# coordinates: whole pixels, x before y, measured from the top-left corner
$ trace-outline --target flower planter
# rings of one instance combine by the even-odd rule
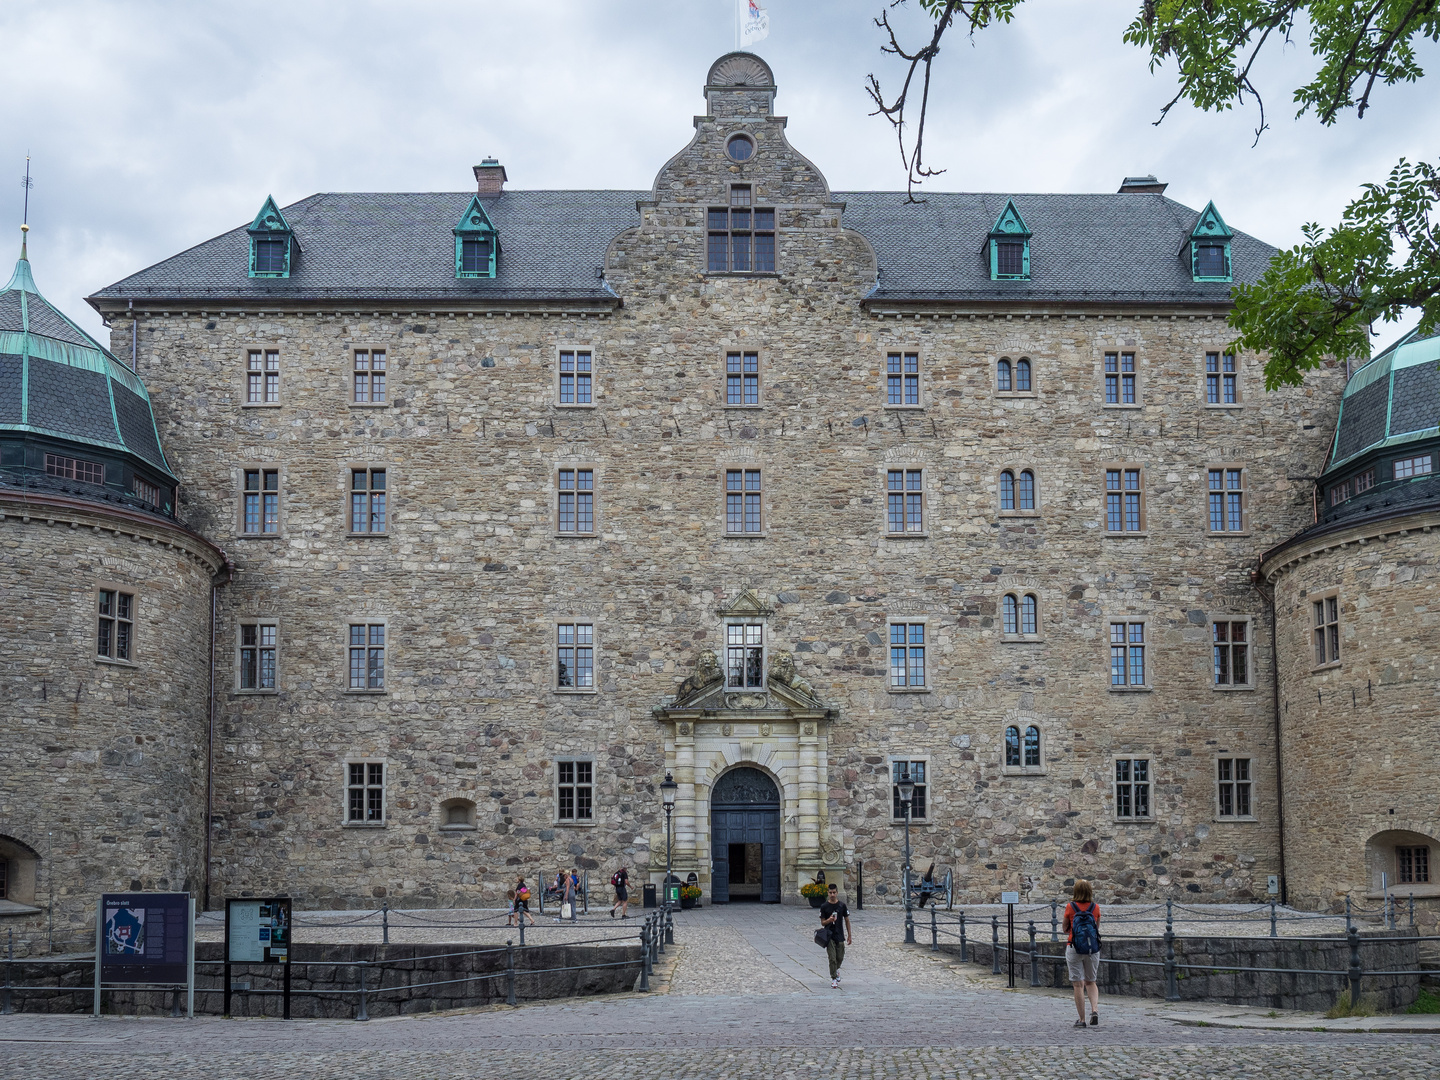
[[[811,907],[818,910],[823,904],[825,899],[824,897],[808,897],[807,899]]]
[[[696,905],[697,901],[693,899],[682,897],[680,901],[680,906],[682,910],[688,910],[693,909]]]

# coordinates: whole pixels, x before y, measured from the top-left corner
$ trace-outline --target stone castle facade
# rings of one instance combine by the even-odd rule
[[[55,901],[77,920],[101,886],[190,887],[209,896],[288,892],[305,906],[496,903],[510,881],[580,865],[602,880],[623,863],[650,882],[664,875],[667,830],[658,784],[674,777],[671,860],[713,899],[791,900],[816,873],[894,901],[905,829],[894,781],[911,773],[914,861],[952,871],[958,895],[976,901],[1021,886],[1048,897],[1083,875],[1111,899],[1263,900],[1274,885],[1315,906],[1372,886],[1365,871],[1440,834],[1433,798],[1391,815],[1363,807],[1380,785],[1436,776],[1432,521],[1320,541],[1316,487],[1341,411],[1344,367],[1314,371],[1302,388],[1265,392],[1261,357],[1228,354],[1229,282],[1258,277],[1272,249],[1138,180],[1107,196],[837,194],[787,139],[768,66],[736,53],[712,67],[694,137],[641,193],[511,191],[497,162],[478,166],[476,194],[313,196],[111,286],[91,298],[146,386],[177,491],[174,515],[132,531],[34,510],[41,492],[6,493],[2,571],[28,601],[0,630],[28,644],[6,676],[19,710],[0,798],[18,866],[40,867],[52,822],[65,822]],[[1408,758],[1368,730],[1347,774],[1332,771],[1358,733],[1303,703],[1365,679],[1407,688],[1389,699]],[[99,577],[138,596],[134,658],[97,669],[87,650]],[[1341,589],[1346,652],[1315,676],[1308,596],[1320,587]],[[1405,662],[1383,666],[1386,626],[1406,625]]]

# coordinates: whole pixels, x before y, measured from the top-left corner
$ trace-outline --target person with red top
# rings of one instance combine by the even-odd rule
[[[1063,927],[1067,935],[1065,958],[1074,993],[1075,1006],[1079,1015],[1074,1027],[1085,1028],[1085,997],[1089,997],[1091,1008],[1089,1025],[1098,1025],[1098,974],[1100,958],[1099,926],[1101,915],[1098,905],[1094,903],[1092,885],[1088,880],[1080,879],[1075,881],[1071,902],[1067,903],[1064,914]]]

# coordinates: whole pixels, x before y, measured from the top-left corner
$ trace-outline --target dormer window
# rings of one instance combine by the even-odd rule
[[[291,272],[293,257],[298,251],[298,244],[286,219],[271,196],[266,201],[247,231],[250,239],[249,276],[256,278],[288,278]]]
[[[997,220],[987,238],[985,253],[988,259],[991,280],[1028,280],[1030,276],[1030,242],[1031,234],[1011,199]]]
[[[455,274],[457,278],[495,278],[497,262],[500,247],[497,232],[478,196],[474,196],[454,230],[455,240]]]
[[[1232,282],[1231,243],[1234,236],[1211,201],[1199,216],[1182,250],[1182,257],[1188,255],[1193,280],[1197,282]]]

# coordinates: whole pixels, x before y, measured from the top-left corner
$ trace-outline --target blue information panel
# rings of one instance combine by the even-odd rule
[[[189,893],[128,893],[124,894],[103,894],[101,898],[101,962],[100,981],[104,984],[187,984],[191,901]]]

